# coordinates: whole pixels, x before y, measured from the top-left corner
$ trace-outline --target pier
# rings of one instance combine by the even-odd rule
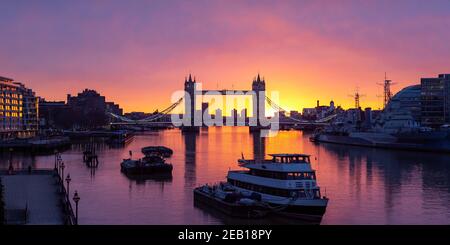
[[[64,182],[55,170],[45,169],[27,170],[0,171],[0,176],[2,188],[1,198],[4,204],[4,224],[28,224],[33,225],[37,224],[42,225],[74,225],[76,218],[73,211],[66,188],[64,186]]]
[[[52,151],[55,149],[60,149],[67,148],[71,143],[68,137],[54,137],[48,138],[42,137],[37,137],[29,139],[16,139],[12,140],[0,141],[0,149],[11,149],[28,150],[34,152],[45,152]]]

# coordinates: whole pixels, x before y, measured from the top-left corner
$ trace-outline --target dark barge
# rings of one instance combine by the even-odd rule
[[[237,202],[228,201],[220,199],[202,191],[202,187],[198,187],[194,189],[194,203],[201,203],[218,210],[230,216],[238,218],[261,218],[265,216],[268,210],[260,205],[244,205]]]
[[[130,159],[124,159],[121,164],[121,171],[128,175],[142,175],[157,174],[166,173],[171,174],[173,167],[171,163],[166,163],[165,158],[166,158],[172,155],[173,151],[167,147],[161,146],[151,146],[142,148],[142,152],[145,156],[141,159],[133,160],[131,157],[132,153],[130,152]]]

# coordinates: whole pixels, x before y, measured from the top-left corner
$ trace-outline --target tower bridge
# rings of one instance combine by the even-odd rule
[[[177,107],[184,102],[184,107],[183,124],[180,128],[184,131],[198,131],[200,127],[204,125],[201,120],[196,120],[196,105],[201,104],[204,95],[237,95],[252,96],[252,114],[251,118],[252,123],[248,123],[250,130],[255,131],[267,128],[267,119],[265,116],[265,105],[266,101],[277,113],[284,113],[288,112],[266,96],[266,85],[265,80],[258,75],[253,79],[251,89],[247,90],[230,90],[226,89],[218,90],[206,90],[200,89],[198,81],[190,75],[185,78],[184,85],[185,95],[170,106],[146,118],[138,120],[132,120],[128,118],[111,113],[109,114],[116,119],[116,122],[111,123],[111,125],[130,125],[162,127],[172,126],[173,122],[169,118],[170,113]],[[334,114],[319,120],[311,121],[287,117],[280,118],[281,120],[276,122],[282,127],[297,126],[326,126],[336,115]]]
[[[198,130],[198,128],[202,124],[197,123],[195,119],[195,115],[198,96],[196,95],[205,95],[209,94],[226,95],[251,95],[253,101],[252,105],[253,105],[252,111],[253,113],[252,117],[255,121],[255,125],[251,126],[250,125],[251,129],[259,129],[264,127],[262,121],[261,117],[265,115],[265,90],[266,92],[265,84],[265,80],[261,78],[259,74],[257,76],[253,81],[251,90],[198,90],[197,86],[197,82],[189,73],[189,77],[185,79],[184,86],[185,93],[188,97],[188,99],[185,98],[185,112],[184,116],[186,116],[190,118],[188,125],[185,125],[181,128],[186,131]],[[204,96],[200,96],[201,99]]]

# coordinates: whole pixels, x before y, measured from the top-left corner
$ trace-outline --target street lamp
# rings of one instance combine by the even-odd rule
[[[12,156],[13,148],[9,148],[9,153],[10,151],[9,158],[9,167],[8,169],[10,174],[12,174],[13,168],[12,160]]]
[[[73,197],[73,202],[74,200],[76,208],[75,219],[75,224],[78,225],[78,203],[80,199],[79,195],[78,194],[76,190]]]
[[[65,166],[63,160],[61,163],[61,179],[63,185],[64,171]]]
[[[67,196],[69,199],[69,193],[70,195],[69,189],[69,185],[71,180],[70,175],[71,174],[68,174],[65,180],[66,180],[67,186]]]
[[[60,174],[60,169],[62,161],[61,155],[59,154],[58,153],[57,160],[58,158],[57,162],[58,174]]]
[[[58,156],[58,152],[55,148],[54,152],[55,156],[55,162],[54,169],[57,170],[57,166]]]

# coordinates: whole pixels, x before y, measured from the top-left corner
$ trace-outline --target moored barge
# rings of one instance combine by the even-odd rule
[[[311,168],[309,155],[301,154],[271,154],[272,159],[262,161],[241,159],[239,160],[240,166],[249,170],[237,170],[228,172],[227,182],[212,186],[207,185],[199,187],[194,190],[194,202],[202,202],[232,216],[255,218],[271,215],[283,216],[291,218],[320,222],[326,210],[328,202],[328,198],[321,195],[320,188],[317,184],[316,179],[315,171]]]
[[[121,164],[121,171],[128,175],[142,175],[166,173],[171,174],[173,168],[172,164],[166,162],[165,159],[167,155],[167,148],[171,151],[169,148],[160,146],[161,147],[143,147],[142,152],[146,155],[141,159],[134,160],[130,158],[128,159],[124,159]],[[131,157],[131,151],[130,154]]]

